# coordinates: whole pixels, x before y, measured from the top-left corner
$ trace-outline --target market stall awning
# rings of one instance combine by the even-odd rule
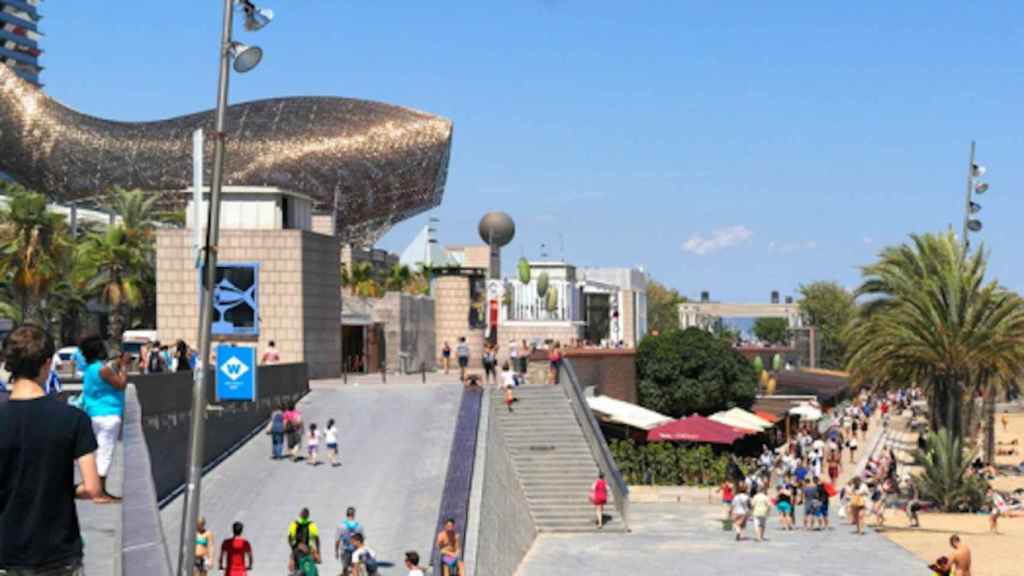
[[[668,422],[649,431],[647,436],[648,442],[679,441],[720,444],[729,445],[747,434],[699,415],[695,414],[685,418]]]
[[[637,405],[606,396],[587,397],[587,402],[592,411],[598,414],[602,420],[613,422],[648,431],[661,425],[672,421],[672,418]]]
[[[714,414],[709,419],[730,426],[747,430],[762,431],[774,425],[770,422],[751,413],[740,408],[732,408],[732,409]]]

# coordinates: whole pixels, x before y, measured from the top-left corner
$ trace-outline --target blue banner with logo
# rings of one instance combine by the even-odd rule
[[[219,345],[216,349],[216,395],[217,401],[255,401],[257,393],[257,376],[256,349],[252,347],[242,347],[230,345]]]

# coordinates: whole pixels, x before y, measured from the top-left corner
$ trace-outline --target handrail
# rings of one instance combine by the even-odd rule
[[[626,530],[629,531],[628,512],[629,489],[613,457],[598,423],[588,405],[572,364],[571,360],[565,357],[561,363],[559,384],[565,392],[571,404],[600,469],[604,474],[615,498],[615,506]]]

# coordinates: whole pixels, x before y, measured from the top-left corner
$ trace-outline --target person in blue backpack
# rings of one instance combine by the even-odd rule
[[[357,534],[363,534],[363,527],[355,518],[357,510],[353,507],[349,507],[346,511],[346,518],[339,524],[336,535],[335,544],[335,557],[342,562],[342,576],[350,576],[352,568],[352,559],[356,548],[353,542],[353,537]]]
[[[271,458],[275,460],[283,458],[284,436],[285,432],[284,409],[282,406],[275,407],[271,415],[269,432],[272,438],[272,454]]]

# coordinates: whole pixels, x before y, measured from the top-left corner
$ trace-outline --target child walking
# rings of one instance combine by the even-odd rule
[[[327,424],[325,441],[331,466],[336,467],[341,465],[338,459],[338,455],[337,432],[334,419],[330,419]]]
[[[315,466],[319,464],[318,459],[318,451],[321,435],[315,423],[310,425],[308,439],[308,464]]]

